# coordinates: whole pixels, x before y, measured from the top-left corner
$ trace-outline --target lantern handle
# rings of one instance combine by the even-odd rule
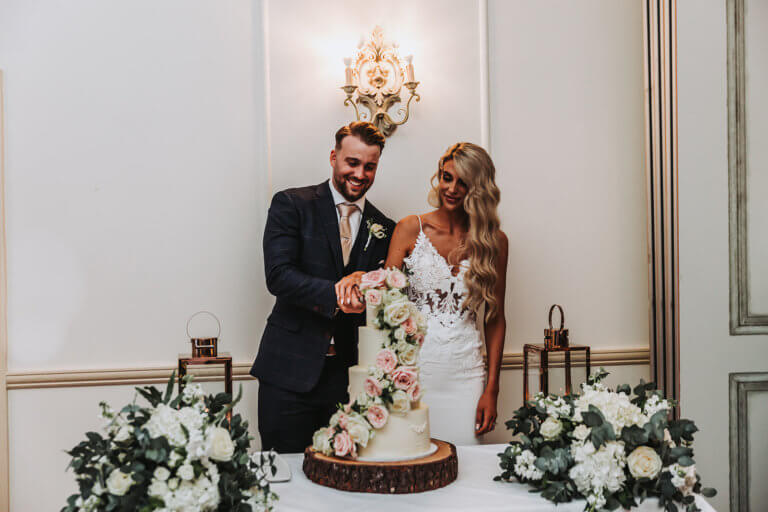
[[[564,316],[564,310],[559,304],[555,304],[550,307],[548,318],[550,331],[553,328],[552,323],[552,313],[556,307],[559,311],[561,319],[559,331],[563,331],[565,321]]]
[[[196,316],[203,313],[207,314],[211,316],[216,320],[218,327],[218,331],[216,337],[218,339],[221,333],[221,323],[219,319],[216,315],[209,311],[202,310],[193,314],[188,320],[186,327],[187,338],[193,339],[191,335],[190,336],[189,328],[191,320]]]

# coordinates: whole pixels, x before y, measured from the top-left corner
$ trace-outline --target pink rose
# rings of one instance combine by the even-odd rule
[[[364,299],[367,305],[374,306],[379,306],[382,302],[382,291],[374,289],[369,289],[365,292]]]
[[[348,432],[345,430],[335,436],[333,443],[334,450],[336,455],[340,457],[343,457],[349,454],[354,448],[354,443],[351,437]]]
[[[364,291],[370,289],[379,287],[383,285],[387,277],[387,271],[384,269],[380,269],[378,270],[372,271],[365,274],[361,277],[360,289]]]
[[[378,429],[383,427],[387,422],[389,413],[387,409],[383,406],[374,404],[369,407],[367,413],[367,418],[373,427]]]
[[[339,415],[338,422],[339,426],[343,429],[346,430],[348,425],[348,417],[345,413],[340,413]]]
[[[408,396],[411,401],[415,401],[420,399],[421,395],[421,391],[420,386],[418,382],[415,382],[407,391]]]
[[[376,361],[376,366],[382,370],[386,373],[389,373],[393,371],[397,365],[398,360],[395,352],[389,349],[383,349],[377,354]]]
[[[365,391],[368,395],[376,397],[381,396],[382,392],[382,387],[380,382],[376,379],[372,377],[368,377],[366,380],[364,385]]]
[[[392,378],[395,388],[403,390],[408,390],[417,382],[418,378],[417,372],[414,367],[401,366],[392,372]]]
[[[404,288],[407,284],[407,280],[405,274],[399,270],[395,269],[389,271],[386,277],[386,281],[388,285],[392,288]]]
[[[401,325],[405,331],[406,335],[410,336],[416,334],[418,327],[412,315],[404,321]]]
[[[424,339],[424,334],[418,334],[415,339],[420,347],[423,345]]]

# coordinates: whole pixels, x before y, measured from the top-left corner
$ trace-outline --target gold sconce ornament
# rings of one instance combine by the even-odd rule
[[[354,108],[357,120],[368,121],[372,123],[387,137],[393,134],[397,127],[405,123],[409,119],[411,101],[415,99],[418,103],[420,97],[415,91],[419,83],[415,79],[412,56],[401,59],[396,45],[392,43],[385,43],[382,28],[378,26],[373,30],[370,40],[366,41],[355,53],[355,57],[345,59],[345,84],[342,88],[346,94],[344,105],[350,105]],[[388,112],[392,106],[402,101],[399,95],[404,85],[410,92],[406,105],[397,109],[398,120],[391,117]],[[357,105],[365,106],[368,111],[362,111]]]

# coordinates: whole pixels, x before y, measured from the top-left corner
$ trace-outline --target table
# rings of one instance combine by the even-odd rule
[[[497,454],[504,450],[505,444],[457,447],[459,462],[459,475],[457,481],[445,488],[418,494],[398,495],[365,494],[344,492],[314,484],[306,478],[302,471],[303,454],[282,455],[291,468],[293,479],[289,482],[272,484],[273,489],[280,497],[275,512],[325,512],[329,510],[344,511],[385,512],[421,511],[494,512],[582,512],[586,503],[582,500],[556,505],[528,491],[528,487],[518,483],[495,482],[491,479],[500,472]],[[657,501],[649,498],[636,511],[659,512]],[[702,512],[714,512],[713,508],[701,497],[697,495],[697,503]]]

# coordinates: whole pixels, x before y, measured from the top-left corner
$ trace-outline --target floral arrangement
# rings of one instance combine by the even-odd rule
[[[403,414],[410,410],[412,402],[419,401],[421,394],[417,364],[419,351],[426,332],[426,319],[403,291],[408,285],[407,277],[401,270],[394,269],[381,269],[364,274],[361,279],[360,289],[367,305],[367,314],[371,316],[374,327],[388,334],[377,356],[375,366],[369,367],[363,393],[345,405],[339,405],[339,410],[331,417],[329,426],[317,430],[313,437],[313,448],[317,451],[329,455],[354,458],[358,457],[358,447],[365,447],[378,429],[385,427],[390,413]]]
[[[715,496],[715,489],[702,487],[693,459],[693,435],[698,429],[690,419],[669,420],[670,410],[673,406],[652,383],[642,382],[632,390],[626,383],[613,391],[601,384],[607,373],[601,369],[583,385],[581,395],[560,396],[538,394],[522,408],[518,409],[506,424],[518,438],[499,455],[502,472],[495,480],[511,481],[513,477],[523,483],[528,483],[545,498],[556,503],[568,502],[575,498],[586,498],[585,511],[634,507],[648,497],[657,497],[662,508],[669,512],[677,512],[677,504],[682,504],[688,512],[698,511],[694,495]]]
[[[248,456],[251,437],[247,434],[248,423],[236,414],[229,421],[226,416],[240,399],[242,391],[233,403],[229,394],[222,393],[215,396],[205,396],[200,386],[187,382],[181,394],[173,397],[175,373],[170,378],[164,394],[152,385],[136,389],[149,403],[149,407],[132,403],[115,412],[105,401],[100,403],[100,418],[105,419],[104,434],[88,432],[85,440],[66,453],[73,457],[68,467],[74,469],[80,492],[70,496],[62,512],[87,511],[233,511],[271,511],[277,497],[271,490],[266,478],[268,472],[275,473],[274,454]]]

